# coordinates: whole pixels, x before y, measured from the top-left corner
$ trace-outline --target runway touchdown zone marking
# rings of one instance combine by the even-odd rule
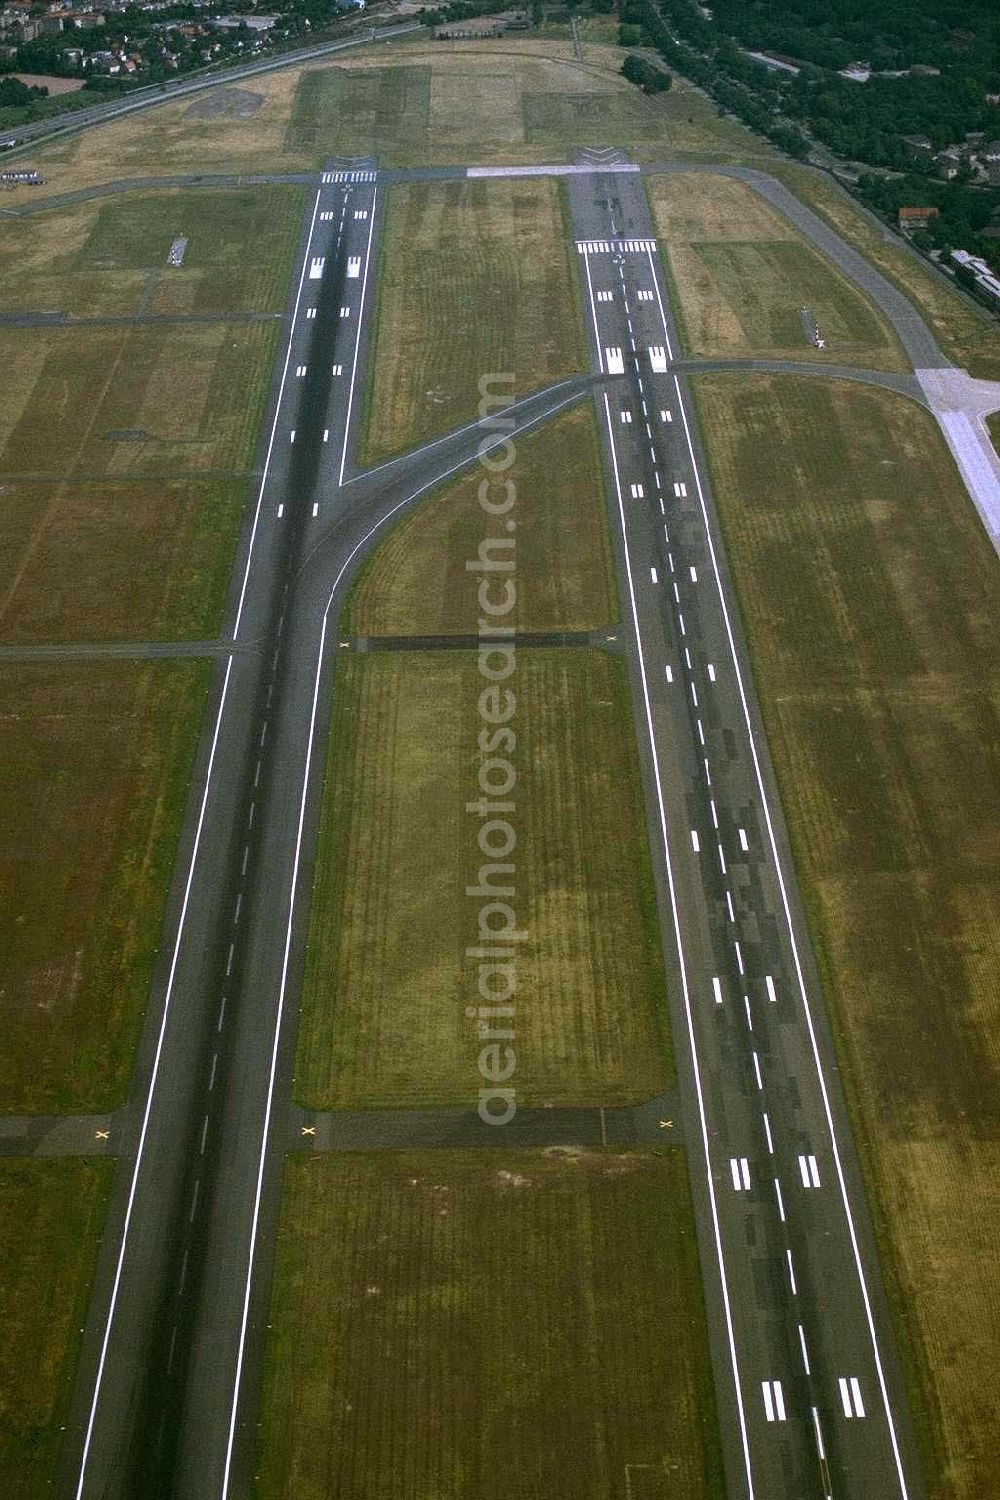
[[[762,1390],[766,1419],[769,1423],[777,1421],[783,1423],[786,1419],[786,1410],[781,1381],[762,1381]]]
[[[862,1398],[859,1380],[855,1377],[840,1377],[838,1383],[844,1414],[847,1419],[864,1418],[866,1414]]]
[[[750,1187],[750,1178],[749,1163],[747,1157],[735,1158],[730,1158],[730,1168],[733,1181],[734,1191],[748,1191]]]

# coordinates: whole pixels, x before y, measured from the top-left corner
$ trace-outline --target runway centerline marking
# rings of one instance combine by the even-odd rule
[[[734,1393],[749,1500],[754,1500],[755,1491],[735,1334],[709,1143],[707,1117],[687,971],[687,965],[668,839],[666,809],[657,755],[647,671],[640,629],[624,504],[608,394],[603,397],[607,432],[612,461],[618,511],[624,544],[623,551],[630,604],[636,638],[645,718],[652,757],[658,812],[686,1024],[693,1068],[708,1200],[710,1208]]]

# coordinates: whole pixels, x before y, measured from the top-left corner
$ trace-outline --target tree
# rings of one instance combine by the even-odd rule
[[[621,71],[626,78],[640,87],[647,93],[661,92],[670,88],[672,81],[671,76],[645,59],[631,55],[624,60]]]

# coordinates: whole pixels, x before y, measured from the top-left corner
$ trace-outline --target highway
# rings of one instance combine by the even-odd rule
[[[593,368],[604,381],[596,394],[626,609],[632,628],[634,694],[658,884],[685,1131],[689,1151],[728,1480],[731,1495],[917,1500],[924,1494],[865,1199],[792,870],[792,864],[687,389],[673,362],[678,347],[644,191],[632,175],[610,174],[570,180],[569,193],[589,319]]]
[[[366,473],[351,461],[370,358],[369,335],[386,180],[373,162],[329,162],[311,191],[286,312],[286,335],[265,425],[259,485],[237,563],[225,642],[209,644],[217,667],[131,1101],[108,1146],[120,1159],[64,1449],[59,1495],[79,1500],[241,1500],[250,1493],[257,1394],[283,1154],[304,1120],[291,1104],[297,999],[336,656],[338,611],[358,567],[394,516],[474,460],[481,434],[475,423]],[[525,431],[579,400],[594,400],[601,431],[676,1042],[681,1123],[689,1154],[729,1492],[735,1497],[921,1500],[924,1495],[862,1187],[688,391],[640,173],[568,173],[568,188],[593,369],[517,403],[514,432]],[[603,1131],[605,1121],[582,1120],[552,1126]]]
[[[349,462],[364,375],[382,200],[374,166],[332,164],[311,197],[288,312],[289,336],[275,378],[259,489],[238,561],[231,605],[230,650],[220,656],[166,921],[170,942],[162,949],[130,1104],[113,1149],[121,1160],[91,1302],[58,1489],[73,1500],[217,1500],[249,1494],[258,1375],[282,1165],[291,1106],[291,1067],[306,905],[300,898],[315,833],[323,774],[324,727],[330,712],[338,607],[359,563],[385,523],[475,457],[482,433],[474,424],[360,477]],[[588,394],[592,381],[584,376],[529,397],[514,408],[515,432],[527,429]]]

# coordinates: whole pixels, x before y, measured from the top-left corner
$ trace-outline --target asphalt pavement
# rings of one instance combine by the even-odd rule
[[[286,316],[287,342],[275,376],[260,463],[262,477],[236,567],[226,649],[216,646],[217,668],[131,1102],[110,1124],[109,1147],[121,1160],[84,1341],[59,1490],[77,1500],[241,1500],[250,1494],[260,1366],[284,1151],[308,1123],[290,1105],[298,990],[336,656],[361,644],[337,635],[338,610],[357,569],[396,516],[474,460],[482,432],[475,423],[364,474],[351,461],[365,379],[385,179],[372,163],[330,163],[313,185]],[[684,375],[673,366],[677,344],[640,173],[567,173],[592,343],[593,371],[519,402],[512,413],[518,433],[585,399],[597,402],[626,618],[617,647],[630,653],[680,1072],[679,1119],[689,1149],[730,1494],[737,1496],[921,1497],[923,1493],[867,1212]],[[383,1123],[316,1120],[325,1131],[381,1139]],[[608,1123],[587,1112],[550,1128],[598,1134]],[[415,1129],[463,1133],[460,1120]]]
[[[121,1160],[92,1297],[63,1457],[59,1493],[82,1500],[205,1500],[250,1494],[259,1367],[291,1090],[291,1065],[306,911],[300,882],[309,867],[324,771],[324,732],[330,710],[339,606],[357,568],[392,519],[475,457],[482,433],[475,422],[372,474],[356,475],[349,458],[364,378],[382,201],[373,167],[332,165],[310,200],[287,316],[290,330],[268,412],[260,488],[238,558],[231,607],[230,649],[219,660],[167,914],[168,943],[161,953],[130,1103],[116,1123],[108,1146]],[[586,375],[528,397],[512,410],[515,435],[590,394]]]
[[[678,344],[644,190],[634,176],[621,173],[570,180],[569,189],[595,372],[605,378],[596,394],[627,623],[631,628],[633,686],[660,905],[685,1132],[689,1153],[729,1491],[733,1497],[919,1497],[924,1491],[866,1204],[773,776],[685,379],[673,364]]]

